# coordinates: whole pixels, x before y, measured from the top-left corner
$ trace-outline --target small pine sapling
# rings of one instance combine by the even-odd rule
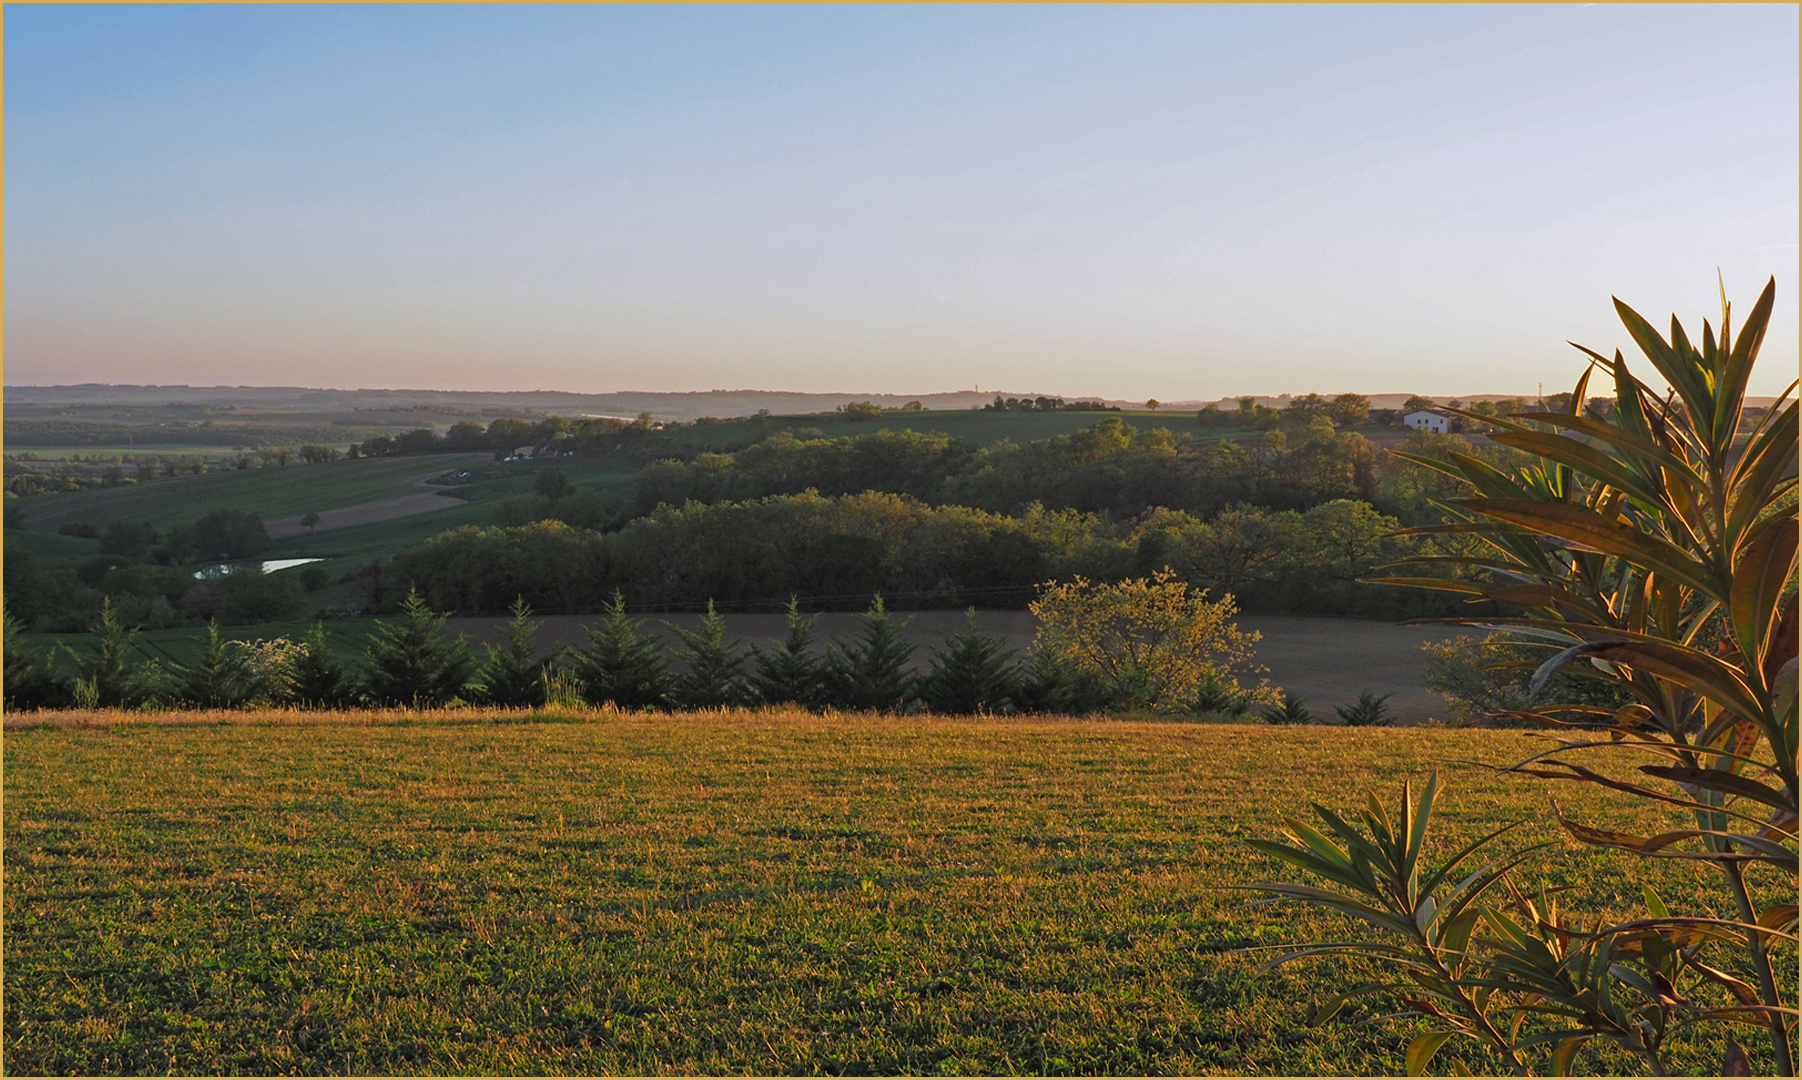
[[[676,705],[686,709],[713,709],[737,707],[748,703],[751,693],[744,670],[750,656],[738,641],[725,641],[725,622],[717,613],[711,598],[698,630],[691,631],[673,626],[668,627],[685,646],[676,656],[684,664],[685,670],[674,678],[672,696]]]
[[[1097,676],[1055,653],[1035,646],[1029,650],[1026,660],[1015,678],[1018,706],[1025,711],[1056,715],[1085,716],[1106,710],[1113,702],[1113,696]]]
[[[795,704],[810,709],[820,707],[824,702],[825,664],[812,647],[812,631],[819,615],[801,615],[797,598],[792,594],[787,609],[787,635],[781,647],[767,652],[753,646],[751,650],[757,667],[751,678],[751,685],[758,699],[765,704]]]
[[[199,659],[191,666],[177,666],[173,673],[173,697],[186,704],[204,708],[233,708],[245,702],[252,695],[252,677],[245,652],[233,642],[221,639],[216,621],[208,620],[206,640],[202,643]]]
[[[292,696],[302,707],[321,709],[342,707],[354,700],[355,694],[347,671],[334,654],[322,622],[316,622],[303,642],[304,652],[296,658],[293,669]]]
[[[1261,716],[1266,723],[1282,725],[1294,725],[1314,723],[1314,717],[1306,707],[1304,700],[1291,692],[1284,691],[1280,705],[1268,707],[1261,710]]]
[[[133,707],[148,701],[158,692],[162,678],[161,668],[153,661],[142,664],[132,662],[131,655],[135,651],[137,634],[120,622],[108,596],[103,599],[99,621],[90,629],[97,639],[94,653],[78,652],[65,645],[63,649],[75,666],[77,704],[83,707]]]
[[[485,699],[492,704],[510,707],[538,707],[546,702],[547,686],[544,676],[545,664],[537,658],[536,637],[542,624],[529,620],[530,608],[521,595],[512,606],[512,619],[503,630],[503,641],[499,647],[487,645],[477,678],[483,687]]]
[[[982,633],[973,607],[966,612],[966,626],[944,638],[944,648],[933,648],[929,671],[921,682],[920,694],[930,708],[937,712],[960,715],[1001,711],[1012,705],[1015,683],[1009,663],[1015,650],[1003,650],[1003,640]]]
[[[901,627],[888,614],[878,594],[866,612],[858,616],[861,636],[850,644],[835,643],[828,649],[828,664],[833,704],[842,708],[888,712],[899,711],[915,694],[917,679],[907,668],[915,647],[901,636]]]
[[[1387,726],[1394,720],[1384,704],[1391,695],[1378,696],[1367,690],[1361,693],[1356,704],[1348,706],[1335,706],[1335,711],[1346,726],[1360,727],[1365,726]]]
[[[616,589],[606,622],[586,629],[589,645],[576,653],[572,672],[582,684],[585,700],[595,704],[612,704],[621,708],[633,709],[661,707],[668,703],[670,684],[661,642],[641,633],[642,623],[627,616],[622,594]]]
[[[463,692],[474,672],[475,664],[465,639],[444,637],[442,627],[447,615],[433,612],[416,590],[410,590],[401,610],[401,618],[395,622],[377,621],[372,641],[366,651],[366,684],[369,697],[380,704],[426,707],[446,704]]]

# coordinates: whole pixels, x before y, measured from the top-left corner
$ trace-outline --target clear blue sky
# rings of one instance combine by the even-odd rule
[[[1798,13],[1796,6],[1158,7],[6,6],[4,14],[5,382],[15,384],[88,381],[607,391],[751,388],[915,393],[964,387],[1173,400],[1277,392],[1516,392],[1567,386],[1582,368],[1565,338],[1604,349],[1630,346],[1608,303],[1614,293],[1658,322],[1714,315],[1717,267],[1741,312],[1773,274],[1781,297],[1756,391],[1773,394],[1797,373]]]

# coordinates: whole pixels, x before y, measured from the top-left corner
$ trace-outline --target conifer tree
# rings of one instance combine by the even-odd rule
[[[822,704],[826,672],[823,660],[812,650],[812,631],[819,615],[801,615],[797,597],[792,594],[787,609],[787,636],[780,648],[765,652],[754,645],[751,650],[756,660],[756,671],[752,677],[752,685],[759,700],[768,704],[796,704],[806,708],[817,708]]]
[[[334,655],[322,622],[317,622],[304,641],[305,651],[294,663],[293,697],[305,708],[335,708],[349,704],[355,694],[348,673]]]
[[[251,695],[253,679],[243,651],[233,642],[221,639],[216,620],[209,620],[206,639],[197,662],[190,666],[177,666],[173,672],[175,695],[186,704],[206,708],[231,708],[241,704]]]
[[[666,705],[669,692],[667,666],[660,642],[641,633],[642,622],[627,616],[622,594],[616,589],[606,622],[586,629],[590,645],[577,651],[573,668],[582,685],[584,698],[594,704],[611,703],[622,708],[643,708]]]
[[[888,614],[879,593],[869,609],[858,617],[860,635],[858,640],[848,645],[834,644],[828,650],[828,665],[833,704],[843,708],[877,711],[898,711],[914,696],[917,680],[907,668],[915,647],[901,637],[901,627]]]
[[[0,645],[4,651],[3,693],[5,710],[29,710],[66,705],[70,699],[70,690],[56,674],[53,654],[45,654],[26,649],[19,644],[18,636],[24,632],[23,626],[8,612],[0,614]]]
[[[529,620],[530,608],[521,595],[511,607],[513,618],[503,631],[503,643],[499,648],[487,645],[478,680],[485,686],[485,700],[497,705],[516,707],[536,707],[544,704],[546,699],[545,664],[536,657],[536,636],[542,624]]]
[[[474,664],[465,638],[447,638],[440,632],[447,615],[433,612],[416,590],[410,590],[396,622],[377,621],[374,636],[366,652],[366,684],[369,697],[382,704],[422,707],[441,705],[462,694],[473,673]]]
[[[673,698],[676,705],[687,709],[736,707],[747,703],[751,695],[744,670],[749,657],[739,641],[726,642],[725,626],[711,599],[697,631],[692,631],[672,626],[668,627],[686,647],[676,655],[687,669],[673,680]]]
[[[1100,711],[1112,705],[1112,697],[1096,677],[1047,650],[1035,648],[1030,650],[1016,683],[1017,700],[1021,708],[1030,712],[1080,716]]]
[[[1006,703],[1011,703],[1015,681],[1008,665],[1014,650],[1003,651],[1003,640],[981,632],[973,606],[967,612],[965,627],[945,637],[943,649],[933,648],[930,669],[920,685],[920,695],[934,711],[961,715],[997,711]]]
[[[76,683],[86,685],[86,694],[77,686],[77,700],[86,697],[96,707],[134,706],[149,700],[156,692],[161,681],[160,668],[155,663],[137,664],[130,660],[137,634],[119,621],[109,596],[102,600],[100,619],[90,630],[98,639],[95,652],[90,655],[62,646],[76,667]]]

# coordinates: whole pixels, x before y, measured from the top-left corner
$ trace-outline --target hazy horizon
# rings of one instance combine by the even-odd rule
[[[1774,274],[1778,302],[1753,392],[1774,395],[1796,374],[1798,14],[1795,6],[1295,7],[1055,7],[45,6],[6,9],[6,385],[153,384],[617,393],[703,393],[720,386],[785,386],[794,393],[923,394],[973,387],[1139,401],[1343,392],[1457,395],[1567,391],[1583,364],[1566,340],[1638,357],[1608,302],[1615,294],[1662,328],[1674,311],[1695,334],[1718,315],[1716,269],[1741,316]]]

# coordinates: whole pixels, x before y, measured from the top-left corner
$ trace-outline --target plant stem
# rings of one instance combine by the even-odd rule
[[[1766,1006],[1781,1007],[1781,1003],[1764,944],[1764,936],[1760,930],[1750,930],[1748,948],[1758,979],[1761,998]],[[1765,1016],[1777,1062],[1778,1076],[1795,1076],[1795,1071],[1789,1033],[1780,1013],[1770,1013]],[[1745,885],[1742,866],[1736,862],[1728,862],[1723,867],[1729,880],[1742,921],[1753,925],[1757,924],[1757,914]]]

